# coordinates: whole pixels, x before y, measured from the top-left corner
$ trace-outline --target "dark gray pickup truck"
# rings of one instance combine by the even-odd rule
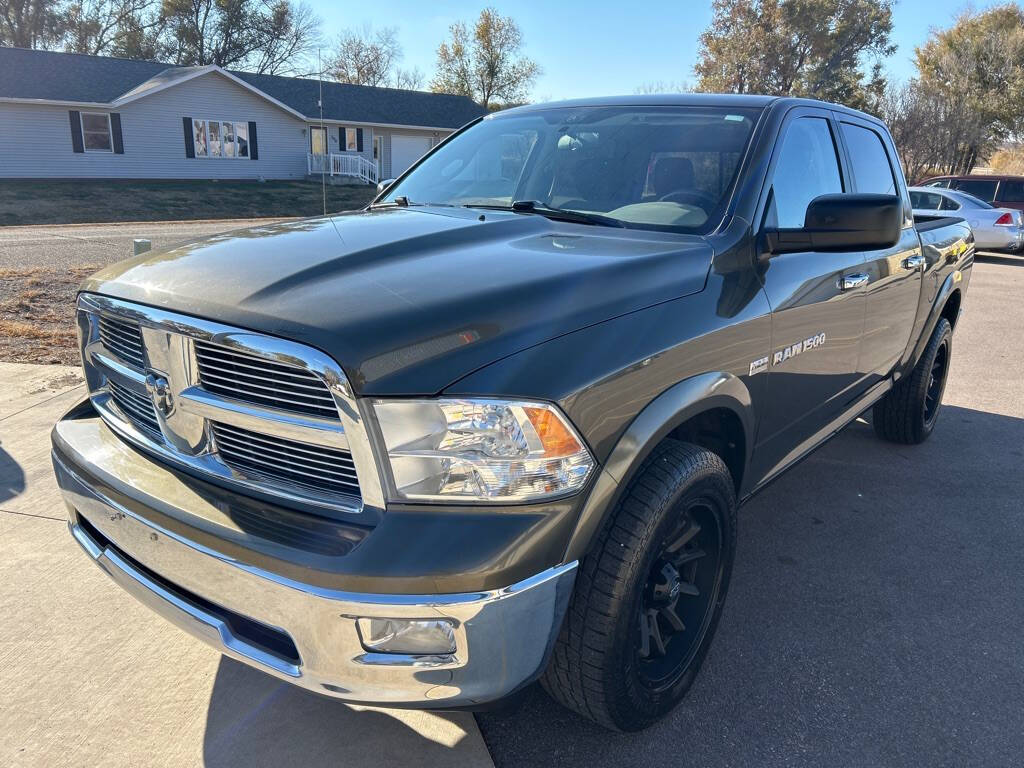
[[[230,233],[122,262],[89,278],[78,298],[78,323],[89,396],[53,430],[53,460],[75,540],[123,589],[221,652],[300,686],[349,701],[406,707],[471,708],[507,697],[537,678],[558,701],[608,727],[632,731],[656,722],[684,696],[707,653],[726,596],[735,552],[738,506],[869,408],[880,437],[909,444],[927,439],[938,417],[955,328],[975,255],[971,230],[958,218],[915,221],[895,150],[885,126],[863,113],[814,101],[748,96],[684,95],[545,104],[489,115],[452,136],[383,190],[366,210]]]

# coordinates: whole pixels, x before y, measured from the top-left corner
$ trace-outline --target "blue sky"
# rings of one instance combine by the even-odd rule
[[[418,66],[429,78],[433,71],[436,48],[446,36],[449,24],[459,20],[472,21],[488,3],[517,20],[525,36],[525,51],[545,69],[533,89],[532,98],[536,100],[633,93],[644,83],[693,81],[692,68],[696,60],[698,36],[710,21],[710,0],[616,0],[573,0],[472,3],[450,0],[396,0],[381,14],[385,5],[318,0],[309,2],[324,21],[325,36],[331,38],[341,29],[369,24],[375,27],[396,26],[405,55],[403,67]],[[897,0],[894,16],[894,41],[900,48],[885,64],[893,78],[902,80],[914,75],[913,48],[927,39],[930,27],[947,27],[967,4],[964,0]],[[997,0],[974,0],[973,7],[980,9],[996,4]]]

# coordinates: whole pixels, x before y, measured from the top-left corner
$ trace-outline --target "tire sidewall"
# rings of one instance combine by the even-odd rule
[[[674,488],[672,493],[662,500],[647,529],[642,555],[631,567],[625,587],[629,597],[617,618],[614,643],[613,665],[607,678],[611,684],[607,699],[617,711],[616,718],[623,730],[635,730],[651,724],[676,706],[694,682],[709,648],[719,620],[728,590],[735,553],[736,535],[734,491],[728,478],[717,472],[698,472],[688,477]],[[696,500],[705,501],[712,510],[719,525],[722,565],[717,594],[699,646],[686,670],[670,687],[660,691],[654,691],[644,685],[639,677],[635,652],[636,623],[645,584],[659,552],[659,543],[671,533],[683,509]]]
[[[917,417],[919,424],[919,440],[923,440],[931,434],[939,420],[942,412],[942,403],[952,360],[952,330],[948,320],[942,318],[937,325],[924,355],[919,363],[920,367],[916,383],[915,402],[917,409]],[[937,397],[936,409],[930,424],[925,418],[925,405],[931,368],[944,342],[946,347],[946,362],[939,391]]]

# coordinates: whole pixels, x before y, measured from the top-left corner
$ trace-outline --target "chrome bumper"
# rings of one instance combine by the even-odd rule
[[[563,564],[503,589],[460,594],[394,595],[345,592],[303,583],[246,564],[171,532],[111,499],[77,473],[55,451],[53,458],[56,475],[69,511],[69,531],[95,563],[126,591],[185,631],[217,648],[224,654],[302,687],[353,702],[416,707],[464,707],[495,700],[510,694],[540,674],[562,620],[574,582],[577,562]],[[445,656],[410,656],[366,652],[355,627],[358,617],[429,619],[441,617],[455,620],[456,652]],[[254,638],[248,627],[292,642],[295,653],[277,653]],[[151,498],[154,508],[165,509],[183,499]],[[133,481],[135,500],[144,499],[145,476]],[[159,466],[148,462],[151,472],[161,472]]]

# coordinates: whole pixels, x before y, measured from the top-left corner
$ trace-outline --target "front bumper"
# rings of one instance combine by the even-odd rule
[[[303,687],[354,702],[411,707],[468,707],[503,698],[534,679],[543,669],[563,617],[576,575],[577,562],[561,564],[505,588],[456,594],[396,595],[351,592],[299,580],[292,574],[272,571],[239,559],[207,535],[190,538],[160,523],[170,511],[208,503],[178,476],[115,439],[98,420],[61,422],[55,429],[53,461],[57,479],[68,507],[70,532],[90,557],[120,586],[168,620],[231,657]],[[359,617],[426,619],[447,618],[455,624],[456,652],[439,656],[370,653],[362,646],[355,623]],[[115,493],[108,484],[112,472],[125,481]],[[100,480],[89,473],[101,464],[106,476]],[[120,493],[130,487],[132,504],[125,503]]]

